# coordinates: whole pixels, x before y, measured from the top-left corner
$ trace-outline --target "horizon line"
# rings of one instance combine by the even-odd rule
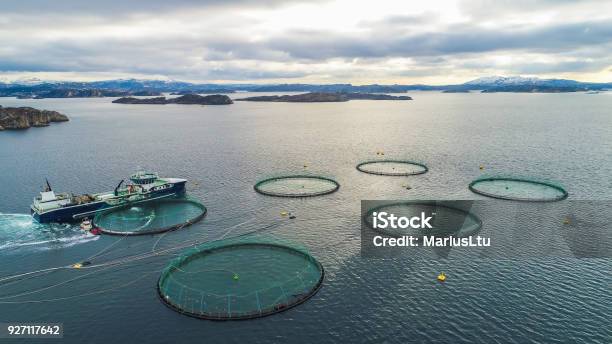
[[[56,79],[32,77],[30,78],[18,78],[11,80],[7,79],[3,80],[2,74],[0,74],[0,84],[11,84],[29,86],[28,83],[32,85],[50,83],[88,83],[99,82],[122,81],[150,81],[186,83],[197,85],[270,85],[340,85],[363,86],[370,86],[374,85],[383,86],[446,86],[463,85],[467,83],[482,79],[491,78],[504,78],[533,79],[541,81],[549,81],[553,80],[568,81],[591,84],[610,84],[612,81],[580,81],[575,79],[561,78],[556,77],[548,78],[543,78],[536,76],[513,75],[509,76],[499,75],[488,75],[470,79],[461,83],[381,83],[377,82],[369,83],[337,82],[326,83],[301,81],[291,82],[284,81],[280,82],[227,81],[229,80],[209,81],[190,81],[178,79],[160,77],[158,78],[153,77],[149,78],[145,77],[129,77],[90,79]]]

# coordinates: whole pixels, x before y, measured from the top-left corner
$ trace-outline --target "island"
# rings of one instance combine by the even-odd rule
[[[42,127],[49,126],[51,122],[64,122],[69,121],[67,116],[55,111],[40,110],[29,107],[4,107],[0,106],[0,131],[7,130],[11,130],[26,129],[32,127]]]
[[[446,89],[448,90],[443,90],[442,93],[470,93],[470,90],[466,89]]]
[[[170,95],[178,95],[197,94],[226,94],[235,93],[236,91],[232,89],[196,89],[194,90],[185,90],[173,92],[170,93]]]
[[[412,98],[408,96],[395,96],[384,94],[358,93],[353,93],[335,92],[331,93],[323,92],[312,92],[295,95],[284,95],[280,96],[276,95],[270,96],[259,96],[236,99],[236,101],[247,101],[270,102],[345,102],[351,100],[412,100]]]
[[[175,98],[158,97],[152,98],[143,98],[125,97],[114,100],[113,103],[124,104],[178,104],[201,105],[226,105],[233,104],[233,101],[226,95],[221,95],[219,94],[203,96],[195,94],[189,94]]]
[[[122,98],[116,99],[112,101],[112,103],[125,104],[169,104],[169,100],[165,97],[145,98],[123,97]]]

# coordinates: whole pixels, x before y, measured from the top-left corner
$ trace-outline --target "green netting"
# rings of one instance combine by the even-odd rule
[[[447,235],[451,234],[459,237],[471,235],[479,231],[482,227],[482,223],[481,219],[467,209],[463,209],[440,202],[416,201],[407,201],[405,202],[400,202],[384,204],[367,210],[363,218],[364,222],[371,228],[391,236],[418,236],[427,234],[436,235]],[[429,229],[397,228],[388,228],[382,229],[373,227],[373,213],[386,212],[397,216],[410,218],[415,217],[420,217],[422,213],[432,217],[431,224],[433,228]]]
[[[169,307],[183,314],[203,319],[218,320],[237,320],[257,318],[286,310],[304,302],[318,291],[324,278],[324,270],[321,264],[310,255],[307,250],[277,239],[253,237],[249,236],[218,241],[201,245],[185,252],[173,260],[162,272],[157,285],[160,298]]]
[[[486,177],[475,180],[469,184],[469,188],[472,192],[494,198],[509,200],[543,202],[563,200],[568,197],[567,191],[561,186],[548,182],[520,178],[506,177]]]
[[[199,202],[193,199],[185,197],[173,198],[175,197],[130,204],[98,212],[93,219],[93,225],[103,233],[107,234],[124,235],[140,235],[160,233],[185,227],[194,223],[202,219],[205,215],[207,210],[205,206]]]
[[[370,174],[390,176],[404,176],[417,175],[426,173],[428,169],[426,165],[417,162],[406,160],[372,160],[359,163],[356,167],[359,171]]]
[[[340,186],[338,182],[330,178],[319,176],[301,174],[303,175],[291,175],[268,178],[257,182],[254,186],[255,191],[265,195],[281,197],[309,197],[323,195],[332,193],[338,190]]]

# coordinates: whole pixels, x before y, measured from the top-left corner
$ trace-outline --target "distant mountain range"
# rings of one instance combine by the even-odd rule
[[[579,82],[574,80],[562,79],[541,79],[533,77],[511,77],[494,76],[479,78],[451,88],[452,89],[460,89],[481,90],[484,92],[569,92],[612,89],[612,83],[597,83]]]
[[[516,77],[491,76],[477,79],[462,84],[452,85],[424,85],[420,84],[410,85],[393,85],[311,84],[202,84],[174,81],[125,79],[87,82],[44,82],[36,79],[32,79],[9,83],[0,83],[0,97],[41,98],[98,97],[111,97],[140,95],[151,96],[159,95],[163,92],[169,92],[178,94],[201,93],[229,93],[242,91],[253,92],[329,92],[356,93],[403,93],[416,90],[437,90],[451,93],[456,92],[479,91],[487,93],[496,92],[569,92],[594,91],[612,89],[612,83],[592,83],[561,79],[547,79]]]

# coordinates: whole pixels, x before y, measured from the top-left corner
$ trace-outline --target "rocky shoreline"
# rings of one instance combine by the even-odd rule
[[[31,127],[43,127],[48,126],[53,122],[65,122],[70,120],[67,116],[56,111],[40,110],[29,107],[4,107],[0,106],[0,131],[7,130],[16,130],[27,129]]]

